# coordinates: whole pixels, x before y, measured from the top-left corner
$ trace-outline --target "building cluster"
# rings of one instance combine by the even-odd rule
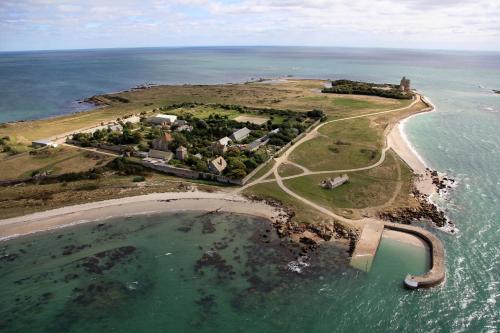
[[[188,149],[183,146],[177,147],[174,152],[171,146],[174,140],[171,134],[171,130],[178,131],[191,131],[193,128],[184,120],[180,120],[174,115],[159,114],[147,119],[147,122],[156,126],[162,126],[161,135],[152,141],[152,147],[148,153],[148,158],[160,159],[167,163],[175,157],[177,160],[184,161],[188,156]],[[250,136],[251,130],[246,127],[244,127],[235,131],[230,135],[222,138],[212,143],[211,148],[218,156],[214,159],[208,162],[209,171],[220,176],[227,167],[227,163],[221,155],[227,152],[229,147],[237,147],[238,149],[253,152],[262,146],[267,144],[270,139],[271,135],[278,133],[279,129],[272,130],[266,135],[247,144],[241,143]],[[192,157],[202,158],[201,154],[197,154]]]

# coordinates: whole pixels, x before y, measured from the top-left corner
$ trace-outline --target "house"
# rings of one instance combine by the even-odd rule
[[[50,147],[55,148],[59,145],[58,144],[50,140],[46,140],[46,139],[44,140],[40,140],[32,141],[32,146],[33,148]]]
[[[247,128],[245,127],[238,130],[231,134],[230,139],[235,142],[239,142],[243,140],[248,137],[251,131]]]
[[[326,189],[333,189],[340,186],[349,181],[349,178],[347,174],[344,174],[340,177],[330,178],[321,182],[321,186]]]
[[[154,116],[147,119],[147,122],[155,125],[168,126],[172,126],[176,121],[178,116],[172,115],[159,114]]]
[[[151,158],[159,159],[163,160],[167,162],[171,160],[173,156],[173,153],[169,151],[164,151],[152,149],[150,149],[148,153],[148,157]]]
[[[198,153],[194,155],[193,156],[199,159],[202,159],[204,157],[199,153]]]
[[[209,167],[210,172],[220,175],[227,166],[227,162],[225,160],[222,156],[218,156],[218,157],[211,161],[210,161],[209,165],[208,169]]]
[[[231,143],[231,139],[229,137],[225,137],[215,142],[212,146],[213,150],[221,154],[225,153],[227,150],[228,145]]]
[[[170,133],[163,131],[162,131],[159,138],[152,140],[152,145],[155,150],[167,151],[169,150],[168,146],[173,140],[173,138]]]
[[[177,159],[182,161],[182,160],[186,159],[188,155],[187,148],[183,146],[179,146],[176,150],[176,157]]]

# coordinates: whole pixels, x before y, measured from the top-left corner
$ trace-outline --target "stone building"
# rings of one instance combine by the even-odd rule
[[[401,91],[408,92],[411,90],[410,84],[410,80],[403,76],[403,78],[401,80],[399,88]]]
[[[162,131],[159,138],[157,138],[152,141],[153,149],[163,151],[169,151],[169,145],[173,140],[173,138],[170,133],[163,131]]]
[[[182,161],[182,160],[186,159],[188,155],[187,148],[183,146],[179,146],[176,150],[176,157],[177,159]]]
[[[321,186],[326,189],[333,189],[344,184],[345,183],[349,181],[349,178],[347,174],[344,174],[340,177],[330,178],[325,180],[321,182]]]

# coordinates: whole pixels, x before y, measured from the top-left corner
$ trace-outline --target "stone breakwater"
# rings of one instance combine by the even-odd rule
[[[421,228],[393,223],[385,222],[384,227],[392,230],[404,232],[416,235],[428,243],[431,253],[431,269],[423,275],[416,276],[408,274],[404,280],[404,284],[408,289],[427,288],[439,285],[445,278],[445,254],[442,242],[432,233]]]

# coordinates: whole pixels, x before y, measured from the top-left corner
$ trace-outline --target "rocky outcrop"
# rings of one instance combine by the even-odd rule
[[[263,199],[256,197],[250,197],[251,200],[261,201],[265,201],[267,205],[275,207],[281,212],[276,218],[272,220],[272,224],[277,233],[280,238],[287,238],[298,244],[300,244],[304,252],[315,249],[321,243],[334,239],[339,240],[343,239],[349,241],[351,254],[354,249],[358,235],[356,232],[347,229],[340,224],[335,222],[326,221],[321,223],[296,223],[291,220],[295,215],[293,209],[284,205],[279,201],[271,199]]]

